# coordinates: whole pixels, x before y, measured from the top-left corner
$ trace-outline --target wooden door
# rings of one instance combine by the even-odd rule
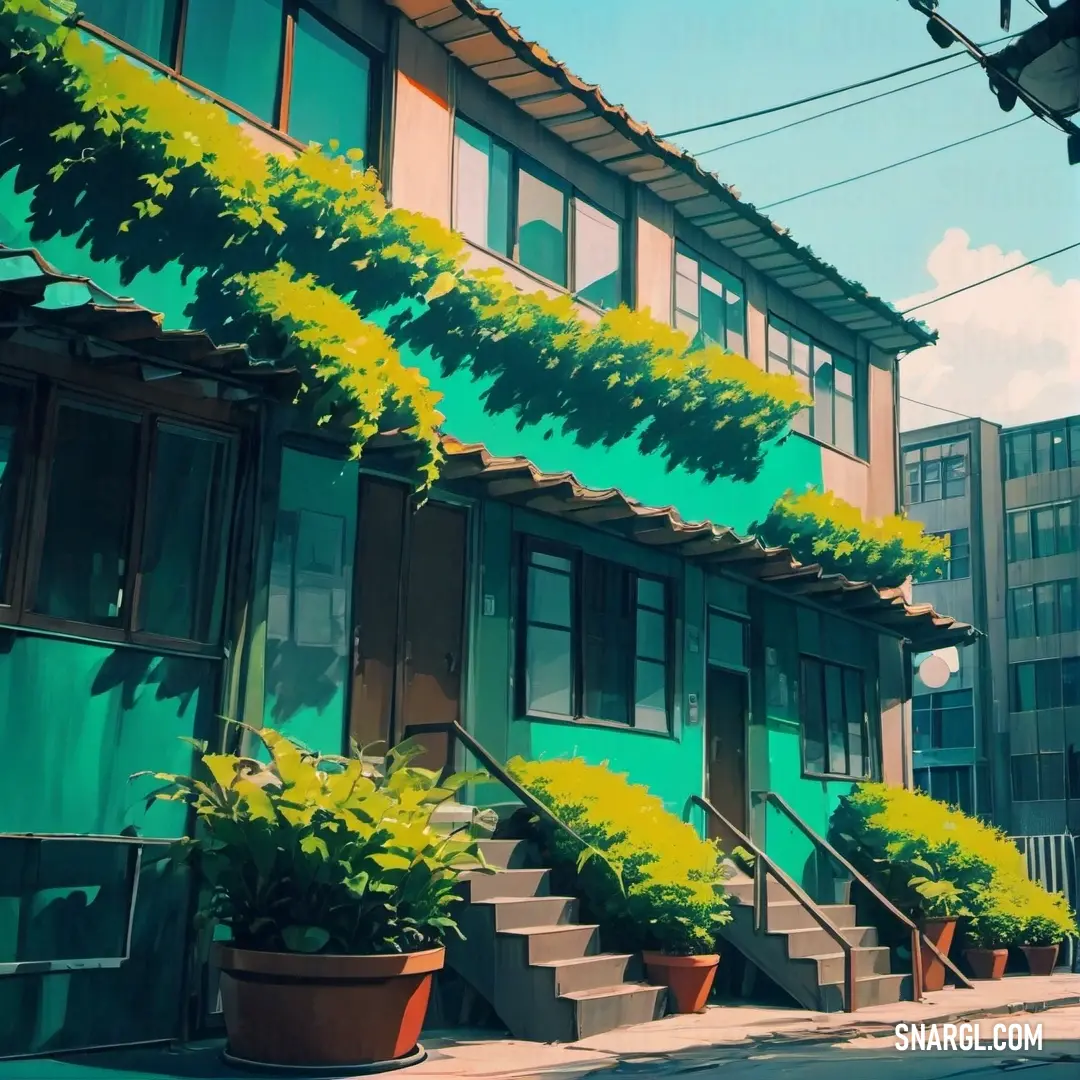
[[[395,734],[399,739],[409,724],[459,721],[464,647],[464,624],[467,540],[467,515],[466,510],[429,501],[411,517],[408,572],[405,594],[404,646],[401,708],[396,714]],[[444,736],[427,735],[422,738],[430,752],[416,763],[435,770],[447,764],[447,741]]]
[[[746,674],[710,665],[708,669],[706,692],[707,775],[709,802],[744,834],[747,830],[746,729],[747,725],[748,691]],[[710,834],[730,843],[730,838],[720,831],[715,820],[710,817]]]

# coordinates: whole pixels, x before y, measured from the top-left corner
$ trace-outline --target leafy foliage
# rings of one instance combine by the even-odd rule
[[[1016,943],[1027,946],[1046,947],[1058,944],[1071,933],[1075,933],[1075,927],[1070,931],[1068,927],[1063,927],[1060,921],[1046,915],[1033,915],[1024,920],[1021,925]]]
[[[922,581],[942,577],[948,558],[948,541],[924,533],[921,525],[900,515],[892,515],[881,519],[867,520],[859,509],[830,492],[810,489],[800,494],[789,491],[776,502],[765,521],[752,527],[766,544],[789,548],[801,563],[819,563],[827,573],[839,573],[854,581],[869,581],[881,587],[897,587],[910,577]]]
[[[545,829],[545,840],[557,864],[577,875],[577,884],[610,947],[626,951],[653,950],[679,955],[706,954],[715,952],[717,929],[731,919],[722,885],[726,875],[718,845],[699,837],[694,829],[666,810],[662,801],[642,785],[631,784],[625,775],[613,772],[607,765],[590,765],[580,758],[535,762],[514,758],[507,766],[513,777],[553,811],[586,844],[597,850],[602,857],[594,858],[561,829]]]
[[[438,472],[439,393],[398,357],[398,348],[429,349],[446,375],[462,369],[487,382],[484,405],[490,413],[514,412],[520,424],[549,423],[589,446],[636,438],[643,453],[663,452],[669,464],[749,481],[758,474],[766,446],[808,401],[790,377],[764,373],[747,360],[714,347],[695,350],[687,337],[639,312],[617,309],[593,327],[580,320],[569,298],[521,294],[498,270],[468,270],[461,239],[432,218],[387,205],[374,170],[363,168],[361,152],[329,147],[265,152],[224,109],[59,24],[47,0],[0,0],[0,84],[8,95],[24,94],[34,107],[6,109],[0,136],[0,175],[15,168],[18,190],[33,190],[33,240],[75,235],[95,260],[117,259],[125,280],[175,261],[197,285],[187,314],[193,326],[248,342],[259,358],[295,361],[305,373],[300,388],[321,421],[344,408],[353,427],[355,452],[380,425],[407,427],[427,451],[420,464],[420,478],[428,484]],[[370,320],[393,312],[389,337]]]
[[[1004,832],[920,792],[874,783],[861,783],[851,795],[843,797],[832,818],[830,834],[835,845],[896,904],[917,916],[970,915],[975,923],[987,915],[1016,918],[1021,924],[1021,938],[1029,923],[1042,918],[1054,926],[1059,939],[1077,932],[1075,919],[1063,894],[1052,893],[1028,878],[1022,853]]]
[[[969,921],[965,931],[965,937],[970,947],[986,949],[1008,948],[1018,943],[1021,937],[1023,922],[1018,916],[994,910],[993,905],[988,905],[987,910]]]
[[[358,759],[312,754],[276,731],[264,728],[257,733],[270,751],[271,762],[208,752],[202,743],[195,776],[153,774],[165,784],[149,798],[192,804],[197,818],[196,837],[177,841],[177,858],[195,863],[207,886],[209,900],[200,917],[227,926],[238,948],[309,953],[366,954],[415,951],[440,944],[446,932],[460,932],[450,913],[459,872],[484,864],[477,844],[438,834],[429,823],[433,809],[478,774],[459,774],[438,785],[438,774],[409,764],[424,749],[408,741],[392,750],[385,775]]]

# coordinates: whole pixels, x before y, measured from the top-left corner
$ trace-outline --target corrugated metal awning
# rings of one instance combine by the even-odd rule
[[[937,335],[920,322],[902,317],[893,307],[789,237],[788,232],[739,197],[739,192],[702,167],[692,155],[657,136],[648,126],[633,119],[622,106],[610,104],[598,87],[581,80],[539,45],[528,41],[497,12],[471,0],[385,0],[489,85],[576,150],[637,185],[644,186],[753,267],[835,321],[889,354],[933,344]]]

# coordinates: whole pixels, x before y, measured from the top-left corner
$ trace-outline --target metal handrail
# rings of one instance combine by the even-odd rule
[[[691,796],[691,802],[705,810],[723,825],[740,844],[752,852],[755,856],[753,880],[754,888],[753,898],[755,934],[768,933],[767,883],[770,872],[811,917],[841,948],[844,958],[845,1011],[852,1012],[857,1010],[857,982],[855,974],[855,953],[851,944],[820,910],[817,905],[802,888],[706,799],[695,794]]]
[[[921,1000],[924,992],[924,982],[922,964],[922,943],[954,975],[963,987],[973,989],[973,985],[947,956],[922,932],[914,921],[899,909],[866,877],[826,839],[811,828],[790,806],[779,794],[771,791],[762,792],[765,802],[774,804],[817,847],[833,859],[890,914],[906,928],[911,936],[914,994],[915,1000]]]
[[[506,787],[526,806],[564,832],[584,849],[593,848],[545,804],[514,779],[500,762],[470,733],[457,721],[407,725],[403,733],[403,738],[425,734],[443,734],[447,736],[447,765],[443,768],[442,779],[451,771],[456,743],[460,742]]]

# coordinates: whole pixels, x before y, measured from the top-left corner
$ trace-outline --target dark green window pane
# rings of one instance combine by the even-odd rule
[[[1011,711],[1018,712],[1033,711],[1036,707],[1035,666],[1029,662],[1011,665],[1010,705]]]
[[[1039,797],[1038,786],[1039,772],[1037,759],[1039,755],[1028,754],[1012,756],[1011,762],[1013,797],[1014,801],[1036,801]]]
[[[223,500],[229,449],[224,439],[163,425],[158,434],[148,505],[146,537],[142,557],[138,629],[175,638],[211,642],[216,641],[220,625],[224,532]]]
[[[283,32],[282,0],[190,0],[186,22],[183,58],[183,75],[267,122],[274,122],[280,74]]]
[[[802,664],[802,681],[801,694],[804,752],[804,764],[806,771],[817,774],[826,773],[825,746],[825,729],[823,667],[818,661],[804,660]]]
[[[180,0],[78,0],[77,7],[87,21],[162,63],[171,64],[173,60],[174,39]]]
[[[637,659],[635,669],[635,699],[634,722],[635,727],[646,730],[664,732],[668,730],[666,668],[664,664]]]
[[[510,153],[506,148],[493,142],[489,163],[487,245],[491,250],[509,257],[512,248],[511,231],[511,208],[510,204],[512,171]]]
[[[1060,753],[1039,753],[1040,800],[1063,800],[1065,796],[1064,773],[1064,755]]]
[[[528,622],[569,629],[571,625],[571,591],[572,577],[567,573],[549,571],[533,565],[528,572]]]
[[[558,285],[565,286],[567,274],[567,249],[565,216],[566,198],[563,192],[525,169],[520,169],[518,180],[518,260],[522,265]]]
[[[618,221],[580,200],[575,200],[574,271],[574,287],[579,297],[606,310],[616,307],[622,301],[621,270],[621,229]]]
[[[849,775],[864,776],[869,775],[869,765],[868,750],[864,736],[865,723],[863,686],[861,673],[853,669],[843,669],[845,714],[847,730],[848,768]]]
[[[842,775],[848,772],[846,745],[846,719],[843,706],[843,690],[842,669],[831,664],[824,666],[826,717],[827,723],[829,772]]]
[[[119,625],[125,602],[124,590],[135,487],[135,471],[139,442],[139,425],[136,420],[66,404],[59,411],[47,511],[46,525],[34,610],[47,616],[100,625]]]
[[[526,646],[525,697],[527,711],[548,713],[567,716],[572,715],[572,637],[570,632],[537,626],[528,626]]]
[[[708,621],[708,658],[710,662],[741,668],[747,667],[745,654],[746,636],[744,622],[711,612]]]
[[[629,572],[623,567],[591,558],[586,564],[583,586],[583,649],[584,715],[591,718],[629,724],[631,720],[632,665],[634,654],[634,632],[629,609]]]
[[[666,659],[667,650],[666,633],[666,620],[663,614],[639,607],[637,611],[637,641],[636,652],[639,657],[662,662]]]
[[[18,439],[20,423],[27,412],[29,395],[20,388],[0,383],[0,604],[10,601],[4,592],[13,537],[18,483],[20,468]]]
[[[367,158],[371,96],[371,61],[365,53],[329,28],[320,18],[301,7],[296,26],[288,132],[303,143],[316,142],[325,147],[331,138],[339,141],[341,150],[360,149]]]

